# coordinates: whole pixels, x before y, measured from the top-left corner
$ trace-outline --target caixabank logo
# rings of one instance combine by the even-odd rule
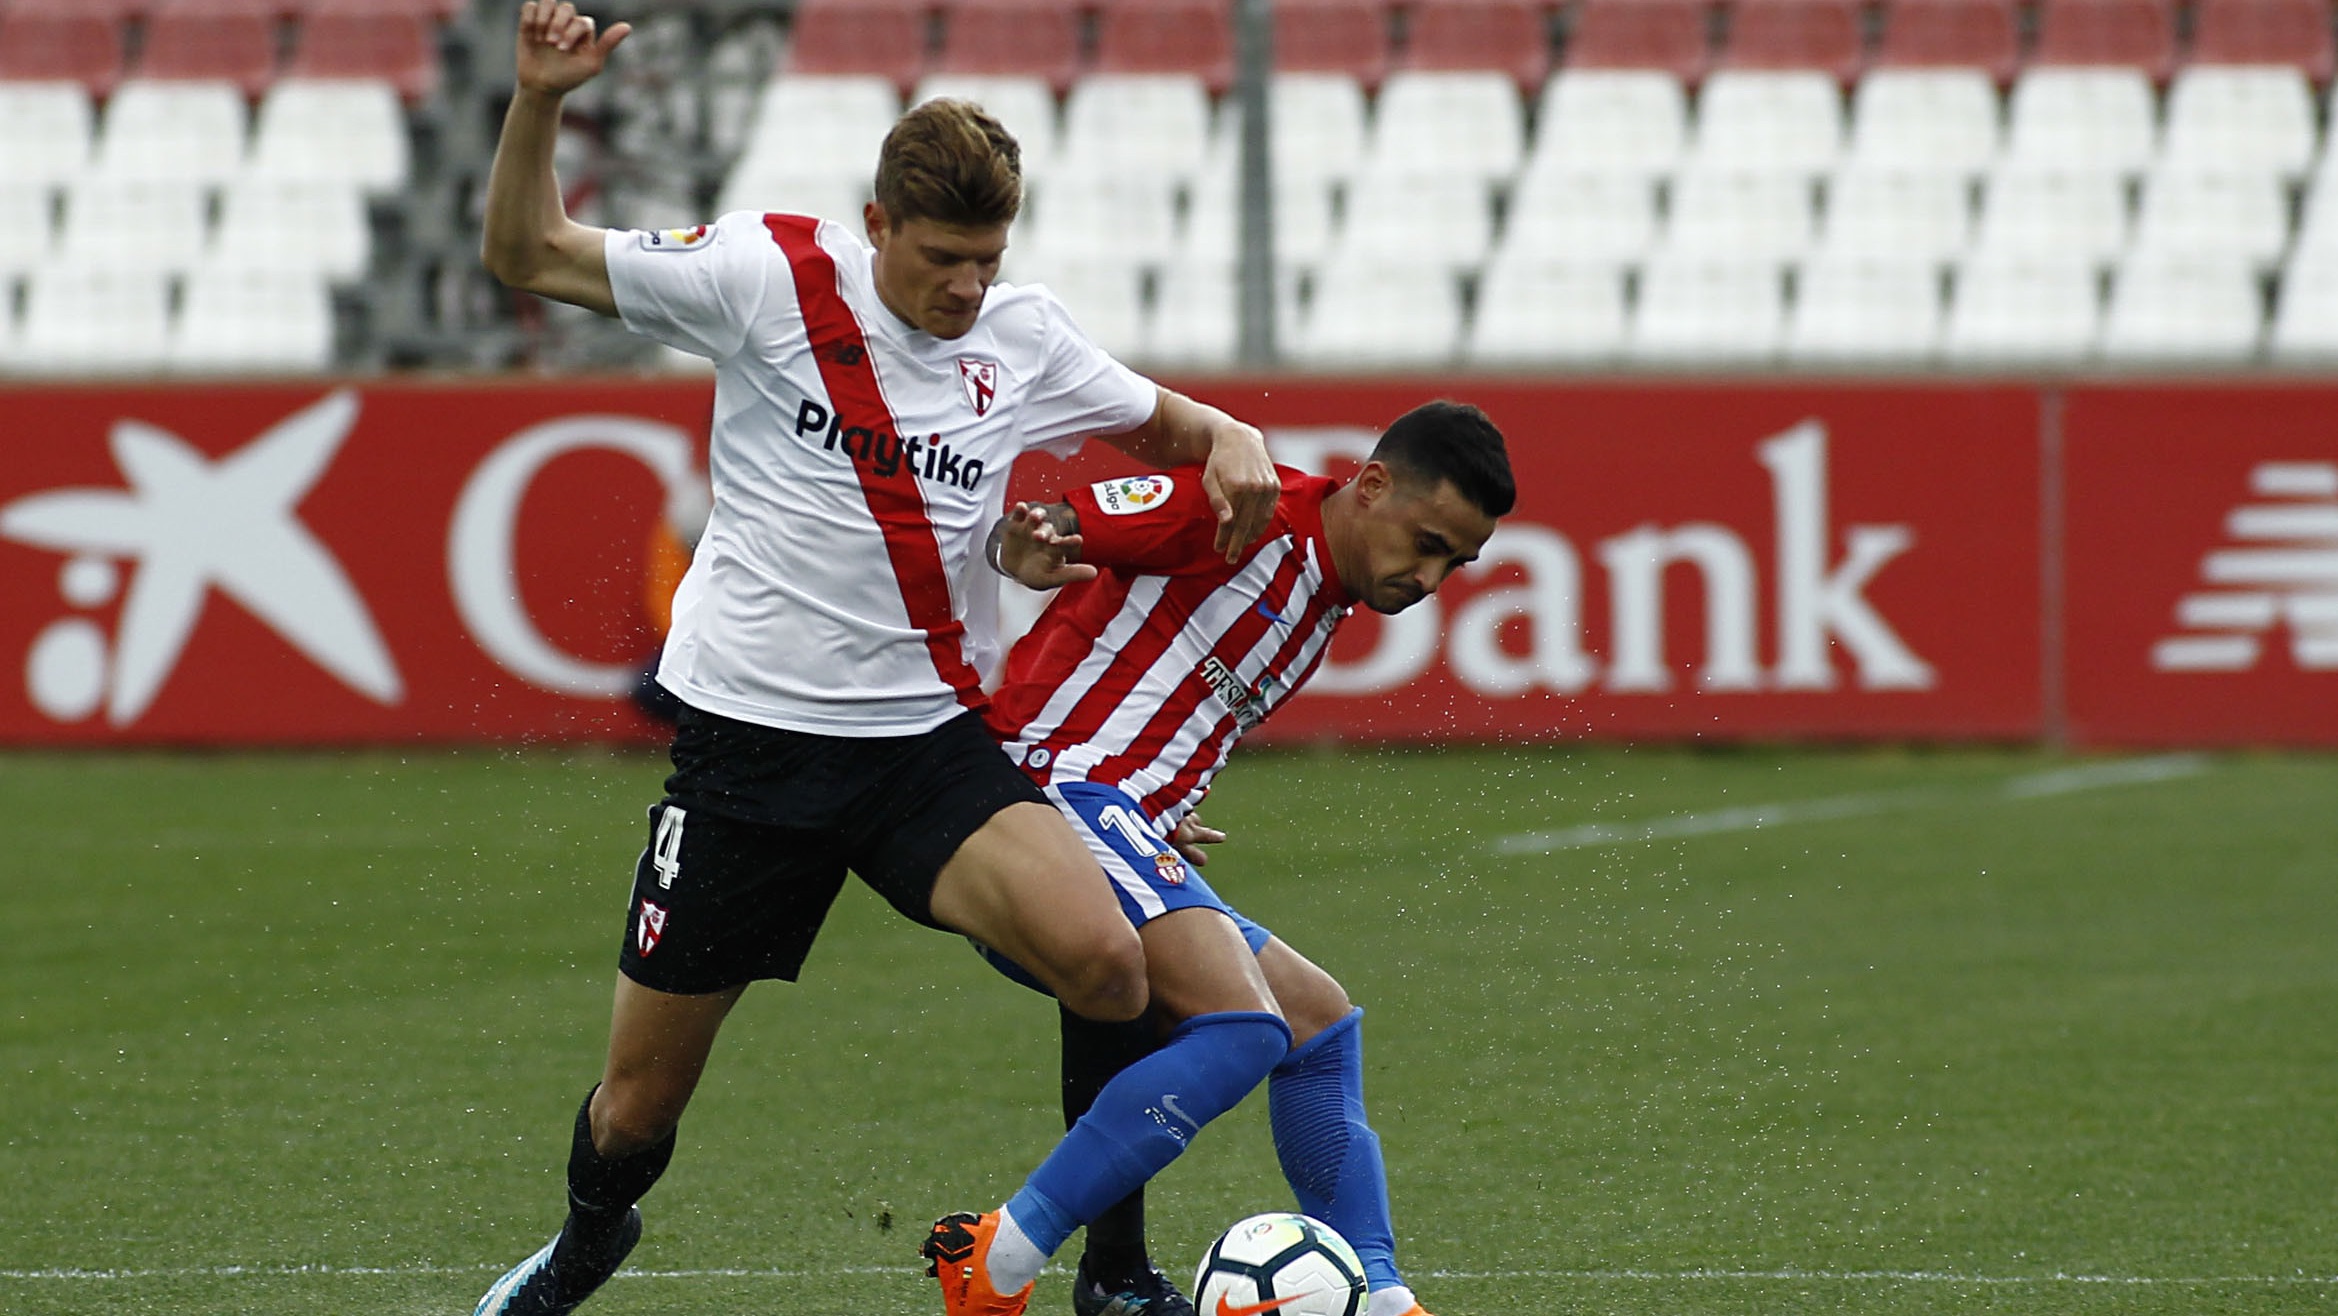
[[[552,721],[621,735],[636,729],[624,701],[648,652],[640,618],[644,522],[703,478],[690,432],[640,415],[553,415],[504,429],[491,415],[513,402],[506,393],[483,409],[417,391],[341,389],[256,389],[214,398],[196,392],[68,390],[11,407],[11,424],[40,423],[48,442],[16,446],[0,507],[0,736],[19,741],[329,741],[490,736]]]

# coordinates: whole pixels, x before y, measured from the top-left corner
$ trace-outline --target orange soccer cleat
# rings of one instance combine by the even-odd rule
[[[1000,1221],[998,1213],[955,1212],[936,1221],[919,1251],[929,1262],[927,1273],[939,1280],[947,1316],[1023,1316],[1035,1286],[1029,1282],[1013,1295],[1001,1295],[992,1285],[986,1260]]]

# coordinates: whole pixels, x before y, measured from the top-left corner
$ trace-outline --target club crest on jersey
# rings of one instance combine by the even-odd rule
[[[655,252],[677,252],[698,249],[706,246],[710,231],[704,224],[693,227],[642,231],[639,240],[641,250]]]
[[[998,384],[998,364],[991,359],[963,357],[956,362],[963,387],[970,404],[978,417],[985,416],[996,399]]]
[[[1172,478],[1166,475],[1156,474],[1121,478],[1097,483],[1090,487],[1101,511],[1110,515],[1127,515],[1145,511],[1163,505],[1175,487]]]
[[[1153,856],[1158,880],[1168,885],[1182,885],[1185,880],[1185,868],[1182,860],[1174,851],[1160,851]]]
[[[636,935],[638,953],[645,958],[654,951],[662,938],[670,914],[667,909],[647,900],[642,900]]]

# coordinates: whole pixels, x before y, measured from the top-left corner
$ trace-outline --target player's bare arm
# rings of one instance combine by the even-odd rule
[[[1077,510],[1064,502],[1046,506],[1019,502],[993,525],[986,552],[991,565],[1003,575],[1037,591],[1097,577],[1097,567],[1079,561],[1082,544]]]
[[[617,23],[603,34],[572,3],[529,0],[520,9],[516,62],[516,84],[490,172],[481,259],[490,273],[509,287],[587,308],[605,316],[617,316],[604,253],[605,230],[575,222],[566,213],[552,162],[563,97],[601,72],[609,56],[631,31],[630,23]]]
[[[1105,441],[1156,469],[1203,462],[1203,487],[1219,520],[1215,548],[1231,563],[1266,531],[1281,491],[1280,479],[1268,454],[1261,431],[1218,410],[1163,387],[1154,415],[1143,425],[1120,435],[1105,436]]]

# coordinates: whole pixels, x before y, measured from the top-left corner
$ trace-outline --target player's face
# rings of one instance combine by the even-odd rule
[[[881,207],[872,201],[864,212],[868,235],[876,250],[875,279],[880,298],[893,313],[914,327],[942,339],[954,339],[972,330],[989,284],[995,279],[1007,242],[1006,225],[967,228],[916,218],[894,225]]]
[[[1377,463],[1369,463],[1357,478],[1356,561],[1339,566],[1343,586],[1363,604],[1382,614],[1395,614],[1433,594],[1456,570],[1474,560],[1495,528],[1495,521],[1444,480],[1427,489],[1410,488]]]

